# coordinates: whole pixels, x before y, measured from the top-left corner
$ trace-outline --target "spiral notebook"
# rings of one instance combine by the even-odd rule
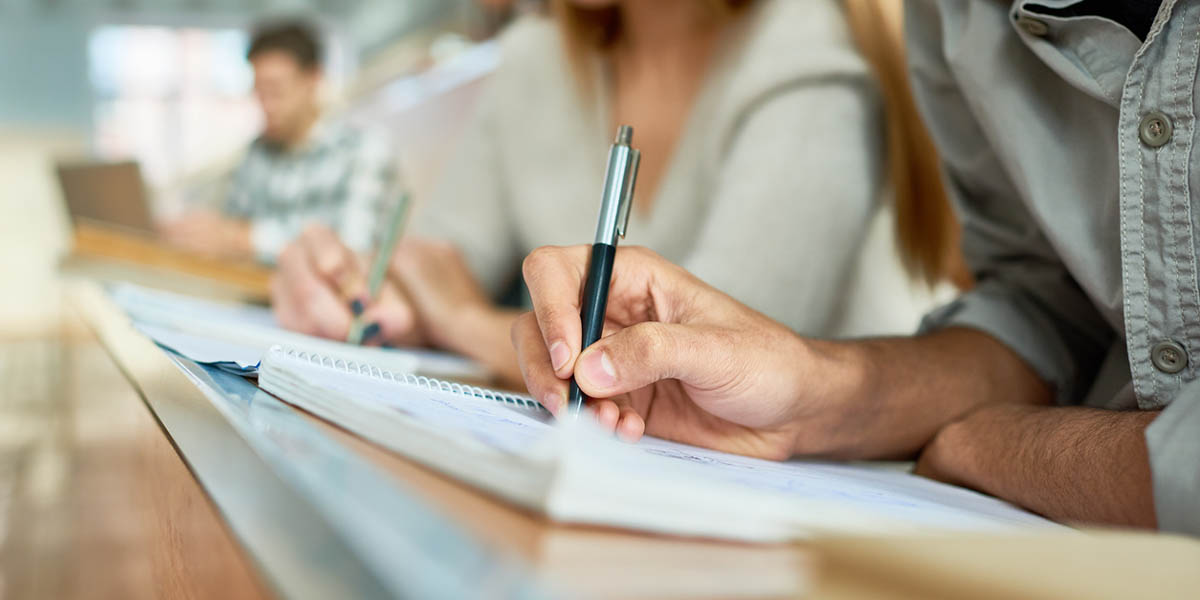
[[[996,499],[890,468],[811,461],[774,462],[738,456],[652,438],[633,444],[622,443],[602,432],[585,417],[557,422],[531,398],[386,370],[371,364],[337,359],[299,349],[276,346],[269,350],[260,368],[260,387],[283,400],[409,458],[515,504],[544,514],[553,521],[638,529],[668,534],[756,541],[781,541],[828,533],[877,534],[958,531],[990,531],[1057,526],[1044,519]]]

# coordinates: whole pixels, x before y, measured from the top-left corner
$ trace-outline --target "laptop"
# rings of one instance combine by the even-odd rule
[[[129,161],[112,163],[87,162],[75,163],[61,163],[57,165],[57,174],[63,196],[73,223],[89,222],[152,236],[157,236],[149,202],[138,163]]]

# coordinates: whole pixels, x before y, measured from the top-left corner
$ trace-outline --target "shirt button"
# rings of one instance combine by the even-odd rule
[[[1017,26],[1031,36],[1042,37],[1048,34],[1049,28],[1047,24],[1043,21],[1026,16],[1019,16],[1016,21]]]
[[[1159,371],[1169,374],[1176,374],[1183,370],[1188,364],[1188,357],[1186,351],[1183,346],[1173,341],[1164,341],[1155,345],[1151,352],[1152,363]]]
[[[1165,145],[1170,139],[1173,132],[1173,126],[1170,120],[1164,113],[1158,111],[1154,111],[1145,115],[1142,119],[1139,126],[1139,136],[1142,142],[1149,147],[1155,148]]]

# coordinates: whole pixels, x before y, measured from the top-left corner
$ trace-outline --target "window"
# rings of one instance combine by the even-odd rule
[[[93,148],[99,158],[107,160],[133,159],[139,162],[148,185],[162,186],[237,152],[259,131],[260,117],[251,93],[254,74],[244,58],[249,36],[239,29],[210,29],[120,25],[98,27],[89,38],[89,68],[94,97],[94,121]]]

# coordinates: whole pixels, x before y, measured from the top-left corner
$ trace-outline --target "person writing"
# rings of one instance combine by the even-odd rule
[[[224,258],[274,263],[282,249],[312,223],[320,223],[337,232],[342,242],[362,253],[370,249],[377,236],[377,216],[396,200],[397,171],[389,146],[380,138],[323,117],[320,102],[322,47],[315,32],[301,22],[283,22],[263,26],[253,36],[247,56],[254,69],[254,92],[263,113],[264,129],[234,170],[223,212],[196,211],[162,226],[165,241],[194,252]]]
[[[586,248],[540,248],[523,263],[535,311],[517,320],[512,333],[529,391],[560,415],[570,375],[595,402],[591,409],[602,423],[630,441],[646,434],[777,460],[797,455],[848,458],[918,457],[916,472],[995,495],[1058,520],[1131,526],[1200,534],[1200,388],[1196,359],[1200,342],[1197,231],[1200,199],[1185,183],[1196,178],[1196,162],[1189,159],[1198,134],[1190,125],[1196,98],[1196,7],[1172,0],[1117,11],[1111,3],[971,3],[912,0],[906,3],[910,64],[918,99],[945,160],[945,173],[964,220],[963,245],[977,283],[971,291],[928,317],[918,337],[836,342],[796,336],[786,326],[708,286],[684,269],[644,249],[622,248],[617,254],[608,308],[611,334],[580,353],[578,301]]]
[[[534,17],[515,23],[502,40],[503,57],[458,152],[394,258],[390,285],[363,315],[377,333],[371,343],[426,344],[474,357],[509,381],[521,381],[508,331],[519,312],[494,302],[518,281],[521,261],[535,246],[590,239],[604,174],[605,156],[617,123],[633,125],[642,159],[627,242],[649,245],[717,287],[793,329],[824,337],[852,328],[880,331],[891,310],[905,312],[901,301],[867,314],[847,315],[845,297],[907,297],[908,288],[876,278],[856,280],[855,273],[885,182],[885,166],[906,165],[904,155],[884,152],[883,102],[840,2],[646,0],[553,2],[554,21]],[[361,289],[361,260],[324,228],[312,228],[283,254],[271,301],[284,326],[342,340],[354,314],[344,299]],[[936,281],[947,271],[952,221],[905,228],[909,263]],[[912,202],[949,215],[939,195],[916,193],[908,181],[896,184],[897,214],[913,213]]]

